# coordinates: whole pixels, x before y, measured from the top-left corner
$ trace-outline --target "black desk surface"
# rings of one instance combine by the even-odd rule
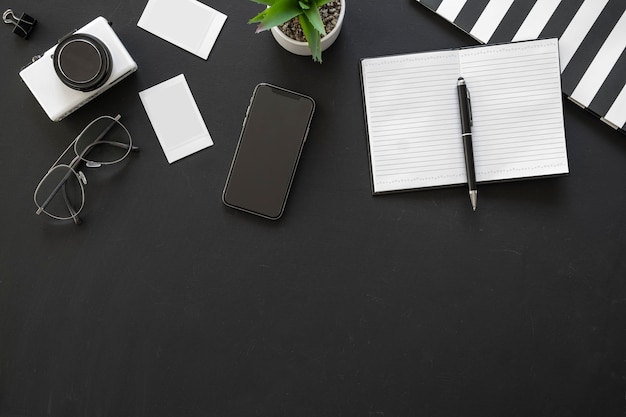
[[[412,0],[349,0],[343,31],[320,65],[282,50],[268,33],[257,35],[247,21],[260,7],[247,0],[212,0],[207,3],[229,17],[207,62],[136,27],[147,0],[108,2],[1,0],[2,8],[34,15],[40,22],[30,41],[20,40],[7,24],[0,36],[2,86],[0,160],[3,227],[0,236],[0,415],[5,416],[512,416],[624,416],[626,405],[626,138],[566,100],[564,107],[571,175],[565,177],[482,186],[478,210],[472,213],[465,188],[451,188],[372,197],[358,68],[361,57],[472,45],[476,42]],[[314,96],[318,107],[283,219],[275,223],[224,207],[221,194],[252,89],[258,82],[270,82]],[[138,72],[60,123],[50,122],[17,75],[32,56],[51,47],[58,37],[102,14],[108,19],[140,67]],[[100,115],[120,113],[141,150],[120,170],[91,170],[81,227],[36,216],[32,193],[48,167],[88,121]],[[216,145],[171,165],[167,163],[137,93],[183,72]],[[172,10],[172,25],[185,25],[185,17]]]

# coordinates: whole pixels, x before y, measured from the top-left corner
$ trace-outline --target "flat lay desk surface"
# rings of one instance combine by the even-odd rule
[[[40,21],[30,40],[18,39],[7,25],[0,34],[2,97],[0,104],[0,180],[2,223],[0,257],[0,416],[532,416],[624,416],[626,406],[626,138],[566,100],[564,107],[570,176],[481,186],[477,212],[471,211],[465,186],[372,197],[359,76],[359,58],[473,45],[475,41],[412,0],[349,0],[344,27],[336,43],[324,53],[322,66],[286,52],[266,33],[257,35],[247,22],[261,7],[246,0],[211,0],[205,3],[229,16],[207,62],[135,26],[147,1],[1,1],[2,8],[28,13]],[[317,109],[283,218],[276,223],[225,207],[221,195],[251,92],[258,82],[270,82],[315,97]],[[61,122],[50,122],[17,74],[33,55],[47,50],[61,36],[100,15],[108,19],[139,66],[138,72]],[[119,113],[141,151],[118,168],[89,169],[82,226],[36,216],[32,193],[44,173],[72,139],[92,118]],[[183,72],[216,145],[168,165],[137,93]],[[185,25],[185,17],[172,10],[171,25]]]

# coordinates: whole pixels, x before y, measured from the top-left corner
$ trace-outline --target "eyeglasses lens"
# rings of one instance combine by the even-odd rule
[[[81,210],[84,203],[84,190],[76,172],[66,165],[59,165],[50,171],[44,178],[39,185],[35,193],[35,201],[38,207],[42,208],[45,213],[58,219],[69,219],[76,215]]]
[[[118,162],[127,156],[131,148],[131,139],[129,134],[123,125],[112,118],[108,117],[102,117],[91,123],[81,134],[78,138],[75,145],[75,151],[84,161],[102,164],[109,164]]]

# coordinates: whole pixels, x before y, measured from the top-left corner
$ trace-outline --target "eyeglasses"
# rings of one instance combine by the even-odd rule
[[[138,147],[132,145],[132,140],[130,134],[124,125],[119,122],[121,115],[115,117],[103,116],[98,118],[91,122],[72,142],[55,162],[39,183],[34,193],[34,201],[38,208],[36,214],[44,213],[53,218],[61,220],[67,220],[71,219],[77,224],[81,223],[78,215],[84,206],[85,196],[83,185],[87,185],[87,180],[82,171],[77,171],[77,167],[83,162],[90,168],[95,168],[120,162],[127,157],[131,150],[138,151]],[[75,156],[68,165],[58,163],[73,146]]]

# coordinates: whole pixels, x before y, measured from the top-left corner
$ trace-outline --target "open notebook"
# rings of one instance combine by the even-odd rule
[[[592,113],[615,129],[626,135],[626,0],[416,0],[420,3],[483,43],[495,43],[553,37],[559,37],[561,56],[562,92],[571,100]]]
[[[371,167],[373,194],[467,183],[466,176],[457,90],[457,77],[464,77],[471,95],[473,143],[477,182],[509,180],[568,173],[568,166],[562,108],[558,45],[556,38],[515,43],[363,59],[360,64]]]

